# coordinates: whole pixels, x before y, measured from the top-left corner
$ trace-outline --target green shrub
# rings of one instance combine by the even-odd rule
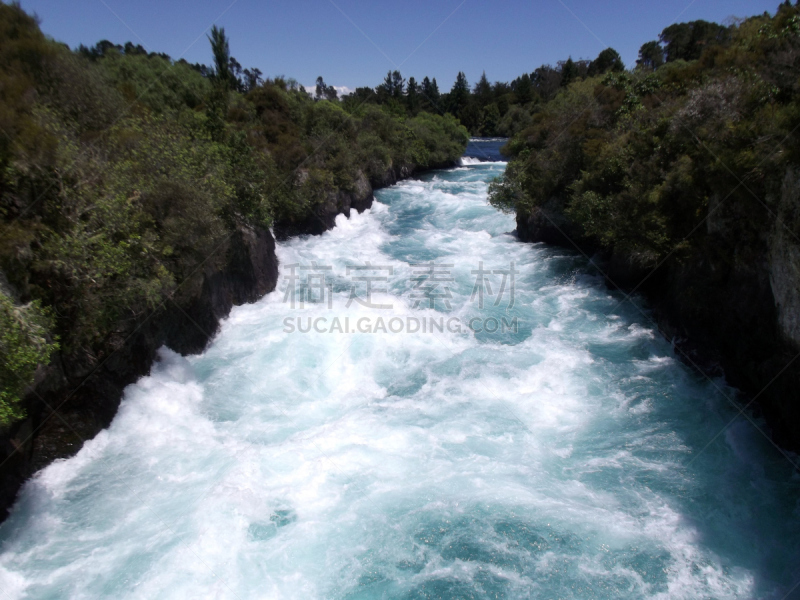
[[[768,203],[778,196],[786,168],[798,160],[796,128],[800,123],[800,104],[795,89],[800,78],[800,40],[794,28],[800,21],[800,7],[783,4],[775,17],[758,16],[726,31],[724,43],[709,45],[696,61],[674,57],[654,71],[647,69],[609,74],[571,84],[532,116],[532,124],[517,134],[506,146],[512,158],[504,177],[490,186],[491,202],[500,208],[516,210],[521,216],[557,197],[566,215],[591,242],[609,251],[620,250],[656,261],[669,255],[679,259],[704,246],[710,229],[701,225],[709,212],[711,203],[725,199],[725,210],[737,216],[730,221],[738,241],[759,244],[771,215]]]
[[[48,340],[52,323],[47,311],[42,310],[38,302],[32,302],[24,306],[18,306],[4,293],[0,290],[0,428],[5,428],[14,421],[24,417],[24,412],[20,404],[26,388],[32,384],[37,366],[48,362],[53,351],[57,349],[57,344]]]

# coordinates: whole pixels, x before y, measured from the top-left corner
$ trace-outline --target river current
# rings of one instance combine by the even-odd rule
[[[492,156],[498,142],[473,142],[462,167],[431,173],[378,192],[371,210],[337,219],[337,227],[321,236],[296,238],[278,245],[281,273],[278,289],[255,304],[235,308],[206,352],[185,359],[164,348],[151,374],[128,388],[115,421],[72,458],[47,466],[25,486],[11,517],[0,527],[0,598],[468,599],[509,598],[800,598],[800,575],[800,477],[748,418],[737,416],[734,391],[721,379],[710,380],[683,365],[656,330],[645,305],[609,290],[586,258],[563,249],[519,242],[512,234],[514,219],[487,205],[487,183],[505,169],[504,162],[480,162],[475,156]]]

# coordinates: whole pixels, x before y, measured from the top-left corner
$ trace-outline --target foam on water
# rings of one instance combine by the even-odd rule
[[[483,162],[480,158],[470,157],[465,156],[460,159],[460,163],[462,166],[477,165],[481,164]]]
[[[560,249],[520,243],[510,234],[514,221],[486,204],[487,183],[504,165],[484,163],[438,173],[381,191],[371,211],[337,220],[337,228],[319,237],[299,238],[278,246],[283,271],[278,290],[255,304],[236,308],[207,352],[185,359],[165,349],[151,375],[129,387],[115,421],[71,459],[51,464],[26,485],[14,513],[1,528],[0,587],[9,598],[755,598],[781,598],[798,577],[798,480],[787,463],[744,418],[703,449],[737,413],[723,395],[733,393],[720,381],[708,381],[678,363],[647,317],[629,303],[607,316],[620,300],[580,258]],[[432,333],[284,333],[285,321],[299,318],[332,320],[393,318],[457,318],[461,326]],[[285,302],[290,264],[328,266],[334,303],[309,303],[293,309]],[[414,305],[416,263],[451,264],[451,307]],[[391,311],[348,304],[352,284],[347,265],[392,267],[372,302],[394,305]],[[514,307],[494,303],[501,277],[493,275],[494,294],[481,309],[473,297],[476,268],[507,269],[513,260],[517,271]],[[518,332],[473,333],[463,323],[485,317],[518,319]]]

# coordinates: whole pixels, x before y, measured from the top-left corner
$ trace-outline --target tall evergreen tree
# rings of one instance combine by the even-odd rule
[[[395,70],[396,71],[388,71],[382,84],[378,88],[379,95],[399,100],[403,95],[405,88],[405,81],[399,71]]]
[[[457,78],[449,94],[449,109],[453,114],[458,115],[468,104],[470,96],[470,88],[466,77],[464,73],[459,71]]]
[[[533,99],[534,90],[529,74],[524,74],[513,82],[513,90],[518,104],[524,105],[530,103]]]
[[[565,87],[577,79],[579,75],[578,67],[570,56],[567,61],[563,64],[561,74],[561,86]]]
[[[418,112],[419,106],[419,87],[414,77],[409,77],[406,90],[406,101],[409,112],[414,115]]]
[[[401,74],[398,70],[392,71],[392,95],[394,99],[399,99],[403,96],[405,89],[405,84],[406,82],[404,78],[402,78]]]
[[[439,106],[441,95],[435,77],[432,81],[426,76],[423,80],[421,86],[422,101],[424,106],[432,112],[440,112]]]
[[[492,88],[488,80],[484,71],[481,77],[474,87],[474,95],[481,109],[491,103],[493,99]]]

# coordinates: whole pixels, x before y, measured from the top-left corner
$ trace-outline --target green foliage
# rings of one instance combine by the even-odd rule
[[[520,212],[531,209],[524,188],[528,174],[524,168],[530,157],[530,150],[525,149],[518,155],[517,160],[510,162],[503,176],[496,178],[489,184],[489,201],[491,205],[505,213]]]
[[[325,99],[331,101],[337,100],[338,96],[338,92],[333,86],[325,84],[324,80],[321,76],[316,79],[315,98],[317,100]]]
[[[796,129],[800,123],[797,87],[800,80],[800,8],[783,4],[775,17],[758,16],[729,28],[703,22],[675,25],[662,32],[661,43],[646,44],[640,53],[640,69],[630,72],[610,70],[605,76],[577,81],[533,113],[527,126],[518,132],[506,147],[512,158],[504,177],[490,187],[491,202],[503,210],[514,210],[523,217],[556,198],[567,219],[582,233],[584,239],[610,252],[620,251],[650,266],[668,255],[681,260],[703,251],[715,233],[702,225],[712,207],[724,199],[724,210],[713,215],[733,214],[728,226],[739,243],[760,244],[773,216],[754,197],[768,203],[779,196],[785,173],[798,159]],[[661,51],[668,62],[659,67]]]
[[[404,93],[406,82],[399,71],[395,70],[396,71],[389,71],[384,79],[383,83],[376,89],[378,96],[387,99],[391,98],[396,100],[400,100]]]
[[[224,32],[224,28],[219,28],[214,24],[208,37],[210,43],[214,61],[214,69],[212,77],[216,84],[226,89],[230,89],[234,87],[234,77],[230,69],[231,58],[230,53],[229,41]]]
[[[33,383],[34,375],[38,365],[48,363],[51,354],[58,348],[57,343],[48,340],[52,320],[46,311],[42,310],[38,302],[32,302],[24,306],[18,306],[0,289],[0,428],[5,428],[14,421],[24,417],[24,412],[20,404],[27,387]]]
[[[640,48],[637,61],[637,65],[641,67],[653,70],[663,65],[665,60],[664,55],[664,51],[659,42],[654,40],[645,43]]]
[[[579,73],[578,68],[574,61],[570,57],[565,63],[561,73],[561,86],[566,87],[574,81],[579,77]]]
[[[625,70],[624,64],[618,52],[612,48],[605,48],[598,56],[588,67],[587,75],[590,76],[602,75],[610,71],[615,72],[620,72]]]
[[[113,53],[102,61],[103,70],[108,82],[115,88],[119,89],[128,104],[136,102],[144,105],[152,111],[159,112],[179,110],[185,107],[195,109],[203,103],[209,92],[209,81],[186,63],[171,63],[168,59],[158,56],[149,56],[145,54],[125,54]]]
[[[688,61],[698,59],[703,51],[712,46],[727,43],[730,38],[730,30],[724,26],[702,20],[692,21],[693,22],[672,24],[663,30],[659,37],[660,42],[664,48],[666,62],[677,60],[684,60]]]
[[[413,158],[420,160],[419,164],[428,167],[444,166],[449,163],[453,162],[453,157],[461,155],[469,139],[469,132],[456,118],[448,114],[442,117],[428,113],[422,113],[408,122],[408,126],[414,136],[414,151],[418,153]]]

